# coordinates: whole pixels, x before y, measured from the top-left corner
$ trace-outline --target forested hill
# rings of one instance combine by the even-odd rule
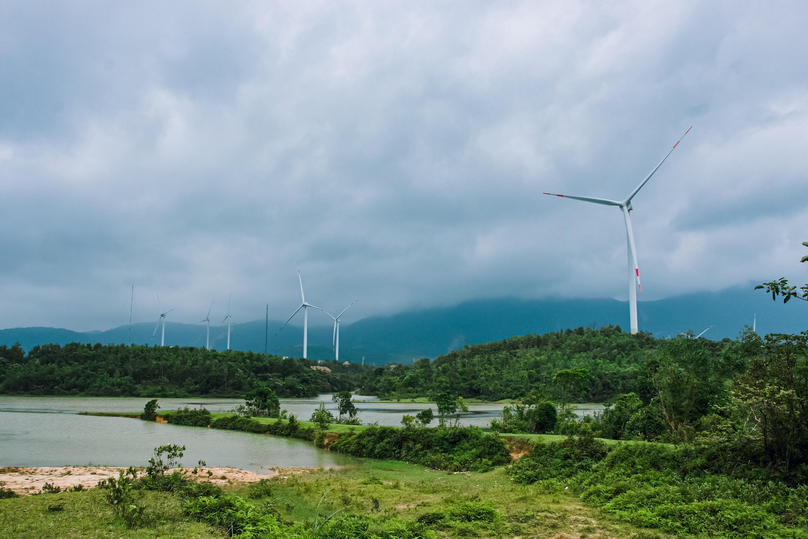
[[[437,357],[434,361],[416,360],[412,366],[394,365],[376,369],[373,377],[365,379],[361,392],[391,398],[404,398],[430,395],[434,397],[443,392],[464,397],[492,400],[521,398],[534,389],[550,397],[559,396],[559,391],[568,391],[565,397],[574,401],[602,402],[633,391],[650,401],[654,390],[651,378],[660,348],[691,340],[685,337],[662,341],[644,333],[631,335],[611,326],[595,330],[580,328],[539,335],[528,335],[491,343],[471,346]],[[689,344],[702,355],[720,379],[738,370],[741,342],[736,340],[712,341],[698,339]],[[561,371],[572,369],[586,370],[586,381],[573,388],[560,388],[554,376]]]
[[[359,363],[364,356],[369,364],[410,363],[414,358],[438,356],[467,345],[496,341],[520,335],[539,334],[578,327],[620,326],[627,330],[628,312],[627,303],[609,299],[559,299],[525,300],[502,298],[471,301],[453,306],[405,312],[389,316],[368,317],[353,323],[342,325],[340,359]],[[640,329],[658,337],[674,337],[680,332],[691,330],[698,334],[709,326],[713,326],[704,336],[709,339],[736,338],[746,325],[750,325],[756,313],[758,333],[798,333],[808,328],[808,309],[800,301],[783,305],[749,286],[716,292],[694,294],[639,303]],[[41,343],[65,344],[71,342],[114,344],[129,343],[129,326],[121,326],[109,330],[83,333],[51,328],[21,328],[0,330],[0,344],[10,346],[18,341],[26,351]],[[277,333],[282,322],[270,320],[267,346],[269,354],[302,357],[302,327],[290,326]],[[330,320],[321,313],[312,313],[310,320],[308,357],[315,359],[330,359],[334,357]],[[265,320],[236,324],[232,329],[232,349],[263,353],[265,342]],[[170,346],[201,347],[205,345],[206,330],[204,325],[186,324],[169,321],[166,328],[166,344]],[[133,325],[131,343],[156,345],[161,335],[153,336],[155,326],[155,321]],[[211,346],[222,351],[226,347],[227,327],[211,327]],[[361,315],[361,304],[356,306],[356,313]]]
[[[281,397],[311,397],[320,394],[354,389],[359,385],[362,373],[372,369],[355,364],[343,365],[330,362],[322,366],[315,361],[236,351],[219,352],[198,348],[131,346],[70,343],[64,346],[56,345],[36,346],[26,356],[21,347],[0,345],[0,394],[127,396],[159,397],[186,396],[243,397],[258,382],[265,383]]]

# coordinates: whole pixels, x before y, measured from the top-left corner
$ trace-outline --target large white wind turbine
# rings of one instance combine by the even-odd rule
[[[327,311],[323,311],[330,317],[334,320],[334,328],[332,340],[332,346],[335,347],[335,360],[339,362],[339,330],[340,318],[358,299],[343,310],[340,314],[335,317]]]
[[[209,342],[210,328],[210,313],[212,309],[212,304],[213,306],[214,302],[212,302],[206,317],[207,318],[203,320],[200,322],[205,322],[207,326],[206,347],[207,350],[210,350]]]
[[[632,192],[628,197],[620,201],[598,198],[566,195],[551,193],[543,193],[547,195],[568,198],[596,204],[619,207],[623,215],[626,228],[628,258],[630,321],[631,333],[635,335],[638,331],[636,290],[641,288],[637,257],[633,231],[630,214],[633,209],[631,202],[643,186],[645,185],[692,128],[691,126],[660,162]]]
[[[230,342],[231,328],[232,318],[230,314],[230,304],[232,297],[232,293],[231,293],[228,301],[228,305],[227,314],[222,323],[227,321],[228,325],[227,342],[227,350],[230,350]]]
[[[164,345],[165,339],[165,321],[166,315],[173,311],[175,309],[171,309],[167,311],[163,312],[160,306],[159,294],[157,295],[158,303],[158,309],[160,313],[152,338],[153,339],[156,334],[157,329],[160,327],[162,321],[162,326],[161,347],[165,346]]]
[[[304,326],[303,349],[303,359],[307,358],[307,314],[308,308],[314,308],[325,312],[323,308],[317,307],[306,302],[302,282],[302,278],[298,267],[298,272],[300,287],[302,302],[295,312],[292,314],[278,331],[280,332],[302,308],[303,309],[304,315]]]

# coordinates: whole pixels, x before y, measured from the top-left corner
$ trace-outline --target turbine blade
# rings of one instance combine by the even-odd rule
[[[622,204],[620,202],[612,200],[591,197],[587,197],[568,195],[550,193],[544,192],[545,195],[571,199],[598,204],[610,206],[619,206]]]
[[[336,318],[339,319],[342,315],[343,314],[357,301],[353,302],[342,311]]]
[[[641,293],[641,289],[640,276],[638,266],[638,262],[633,230],[628,209],[624,205],[622,208],[624,216],[627,233],[631,250],[631,256],[633,261],[635,276],[638,288]]]
[[[163,319],[162,314],[158,319],[155,329],[153,333],[152,338],[155,336],[160,324],[160,321]]]
[[[302,302],[303,303],[305,303],[305,299],[302,282],[302,277],[299,269],[298,267],[298,272],[300,287]]]
[[[282,331],[282,330],[291,320],[304,306],[302,303],[297,309],[287,320],[278,331],[278,332]]]
[[[230,306],[232,297],[232,293],[231,291],[228,301],[228,306],[227,313],[229,316]]]
[[[210,313],[212,309],[212,307],[214,303],[213,300],[212,302],[207,315],[207,319],[209,319]]]
[[[666,160],[673,151],[689,132],[692,128],[692,125],[676,143],[666,155],[659,163],[626,199],[625,202],[626,203],[630,202],[633,198],[640,190],[650,179]]]

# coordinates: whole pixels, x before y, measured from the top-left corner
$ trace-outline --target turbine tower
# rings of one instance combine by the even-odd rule
[[[692,128],[691,126],[660,162],[632,192],[628,197],[620,201],[598,198],[566,195],[551,193],[543,193],[547,195],[573,199],[602,205],[618,207],[623,214],[626,230],[627,240],[630,322],[631,334],[638,334],[637,305],[636,294],[638,288],[641,293],[641,287],[633,229],[630,217],[630,213],[633,209],[631,201],[650,179]]]
[[[230,350],[230,342],[231,328],[232,318],[230,314],[230,304],[232,297],[232,293],[231,293],[228,301],[228,305],[227,314],[222,323],[227,321],[228,325],[227,342],[227,350]]]
[[[301,309],[303,309],[304,315],[304,325],[303,348],[303,358],[307,359],[307,314],[308,308],[314,308],[325,312],[323,308],[317,307],[306,302],[302,282],[302,278],[298,267],[298,275],[299,279],[302,303],[283,325],[278,331],[279,333],[288,324]]]
[[[205,322],[207,326],[206,345],[206,350],[210,350],[209,342],[210,328],[210,313],[212,309],[212,304],[213,306],[214,302],[212,302],[208,312],[207,315],[206,319],[205,319],[200,322]]]
[[[358,299],[343,310],[340,314],[335,317],[327,311],[323,311],[334,320],[334,328],[332,340],[332,347],[335,347],[335,359],[338,363],[339,359],[339,330],[340,318]]]
[[[165,321],[166,315],[173,311],[173,309],[163,312],[160,306],[159,294],[157,295],[158,303],[158,309],[160,313],[152,338],[153,339],[156,334],[157,330],[162,322],[161,347],[164,347],[165,337]]]

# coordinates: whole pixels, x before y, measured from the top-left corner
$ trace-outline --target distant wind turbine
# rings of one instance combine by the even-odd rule
[[[206,317],[207,318],[203,320],[200,322],[205,322],[207,327],[206,344],[206,350],[210,350],[209,342],[210,330],[210,315],[214,302],[212,302]]]
[[[232,297],[232,293],[231,292],[228,302],[227,316],[222,321],[223,324],[226,320],[228,324],[227,343],[227,350],[230,350],[230,340],[231,330],[232,318],[230,314],[230,305]]]
[[[631,334],[638,334],[637,305],[636,290],[641,288],[637,257],[633,231],[630,214],[633,209],[631,202],[640,190],[650,179],[689,132],[691,127],[685,133],[662,160],[632,192],[628,197],[621,201],[589,197],[575,196],[552,193],[543,193],[547,195],[568,198],[596,204],[619,207],[623,214],[626,230],[628,259],[630,322]]]
[[[173,311],[173,309],[163,312],[160,306],[159,294],[157,295],[158,303],[158,309],[160,313],[152,338],[153,339],[156,334],[157,330],[162,322],[161,347],[165,347],[165,321],[166,315]]]
[[[307,358],[307,314],[308,308],[314,308],[325,312],[323,308],[317,307],[306,302],[302,282],[302,278],[298,267],[298,272],[300,287],[302,302],[295,312],[292,314],[278,331],[279,333],[288,324],[301,309],[303,309],[304,315],[304,325],[303,348],[303,359]]]
[[[339,362],[339,326],[341,317],[352,305],[359,300],[356,300],[343,310],[340,314],[335,317],[327,311],[323,311],[330,317],[334,320],[334,328],[332,340],[332,346],[335,347],[335,360]]]
[[[755,312],[753,319],[753,332],[757,333],[756,332],[756,314]]]

